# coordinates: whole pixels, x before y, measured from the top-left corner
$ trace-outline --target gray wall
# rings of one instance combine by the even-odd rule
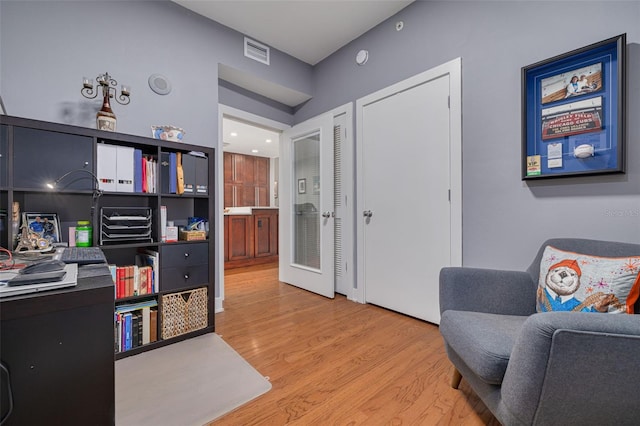
[[[207,146],[217,146],[218,64],[221,63],[304,93],[311,93],[311,66],[272,48],[270,66],[243,57],[243,35],[202,17],[174,3],[166,1],[57,1],[4,1],[0,1],[0,90],[9,114],[19,116],[95,128],[95,111],[99,110],[100,100],[87,100],[79,94],[83,76],[94,78],[107,70],[121,84],[129,84],[132,89],[131,102],[128,106],[112,105],[118,120],[118,132],[150,136],[150,125],[170,124],[185,128],[185,142]],[[280,121],[290,122],[293,115],[254,100],[250,105],[251,112]],[[163,74],[171,81],[173,89],[168,96],[159,96],[150,90],[146,79],[153,73]],[[241,96],[228,95],[227,103],[234,107],[235,100],[246,106]]]
[[[547,237],[574,236],[636,242],[640,239],[640,79],[640,2],[447,1],[439,2],[418,1],[313,68],[273,49],[270,67],[242,57],[242,35],[169,2],[95,1],[4,1],[0,2],[0,91],[11,115],[93,127],[97,102],[88,101],[79,94],[81,78],[108,71],[121,82],[132,86],[132,103],[127,106],[114,105],[120,132],[148,135],[152,124],[173,124],[187,129],[186,142],[208,146],[217,144],[217,100],[281,122],[299,122],[457,57],[463,58],[463,241],[465,265],[521,269],[530,262],[538,245]],[[573,178],[524,183],[520,179],[520,67],[623,33],[628,34],[628,170],[626,175]],[[315,96],[299,108],[292,119],[286,111],[229,87],[218,88],[217,70],[219,62],[289,88]],[[166,75],[174,85],[172,94],[162,97],[148,90],[147,79],[152,72]],[[363,47],[370,51],[370,60],[363,68],[354,64],[355,53]],[[394,31],[398,18],[406,22],[403,32]]]
[[[497,267],[520,269],[528,266],[541,242],[550,237],[568,236],[634,242],[640,242],[640,93],[640,2],[568,2],[518,1],[432,2],[418,1],[387,21],[345,47],[316,66],[314,98],[297,111],[294,119],[298,122],[358,98],[457,57],[462,57],[463,115],[463,263],[468,266]],[[521,67],[626,32],[628,39],[628,161],[627,174],[550,180],[527,183],[521,181],[521,118]],[[369,49],[369,62],[364,66],[356,66],[355,55],[359,49]],[[405,26],[402,32],[395,31],[396,20],[404,20]],[[411,149],[400,145],[397,149]]]

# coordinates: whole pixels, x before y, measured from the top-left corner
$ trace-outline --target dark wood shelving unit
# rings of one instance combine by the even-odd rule
[[[60,237],[67,242],[69,227],[74,226],[78,220],[91,220],[93,225],[93,245],[98,246],[100,229],[100,208],[105,207],[123,207],[150,208],[152,212],[151,242],[110,242],[102,246],[108,262],[116,264],[126,263],[133,265],[138,249],[148,249],[160,252],[159,291],[152,295],[136,296],[113,300],[115,306],[155,298],[158,303],[158,341],[115,354],[116,359],[140,353],[215,330],[214,317],[215,278],[214,263],[217,247],[214,229],[217,214],[214,210],[216,165],[212,148],[86,128],[9,116],[0,116],[0,209],[5,210],[4,226],[0,231],[0,244],[9,249],[15,248],[16,234],[13,229],[11,213],[14,202],[20,202],[20,212],[35,212],[56,213],[60,221]],[[96,175],[98,143],[140,149],[144,154],[157,159],[156,193],[105,191],[99,199],[93,217],[89,218],[91,207],[94,182],[89,174],[78,174],[71,184],[54,193],[44,187],[44,182],[53,181],[71,170],[85,168]],[[203,288],[207,289],[207,319],[205,327],[167,339],[162,339],[162,299],[167,294]],[[161,153],[181,153],[185,155],[193,151],[206,154],[208,194],[176,194],[160,192],[163,177],[160,171]],[[187,216],[205,217],[211,225],[207,241],[161,242],[160,206],[167,206],[167,220],[186,226]],[[162,253],[172,250],[193,250],[196,246],[207,260],[196,265],[183,265],[180,273],[186,277],[195,276],[194,281],[184,277],[184,282],[171,282],[177,273],[163,266]],[[195,271],[190,276],[189,266]],[[112,334],[110,344],[115,343]]]

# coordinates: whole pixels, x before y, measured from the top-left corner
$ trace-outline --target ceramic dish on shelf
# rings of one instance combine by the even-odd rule
[[[165,125],[163,126],[151,126],[153,138],[157,139],[170,141],[177,142],[181,142],[185,133],[185,131],[181,128],[169,125]]]

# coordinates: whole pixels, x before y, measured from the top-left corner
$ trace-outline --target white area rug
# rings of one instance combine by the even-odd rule
[[[136,425],[173,426],[202,425],[223,415],[257,397],[271,389],[271,383],[257,371],[214,332],[151,351],[116,361],[115,368],[116,426]]]

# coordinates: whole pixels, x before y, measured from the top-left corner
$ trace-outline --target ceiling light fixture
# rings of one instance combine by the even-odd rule
[[[273,141],[270,139],[266,139],[265,143],[266,141],[266,143],[270,143]]]
[[[253,153],[257,153],[260,152],[256,149],[252,149],[251,153],[252,152]]]
[[[235,137],[239,135],[235,132],[231,132],[230,135],[230,136]]]

